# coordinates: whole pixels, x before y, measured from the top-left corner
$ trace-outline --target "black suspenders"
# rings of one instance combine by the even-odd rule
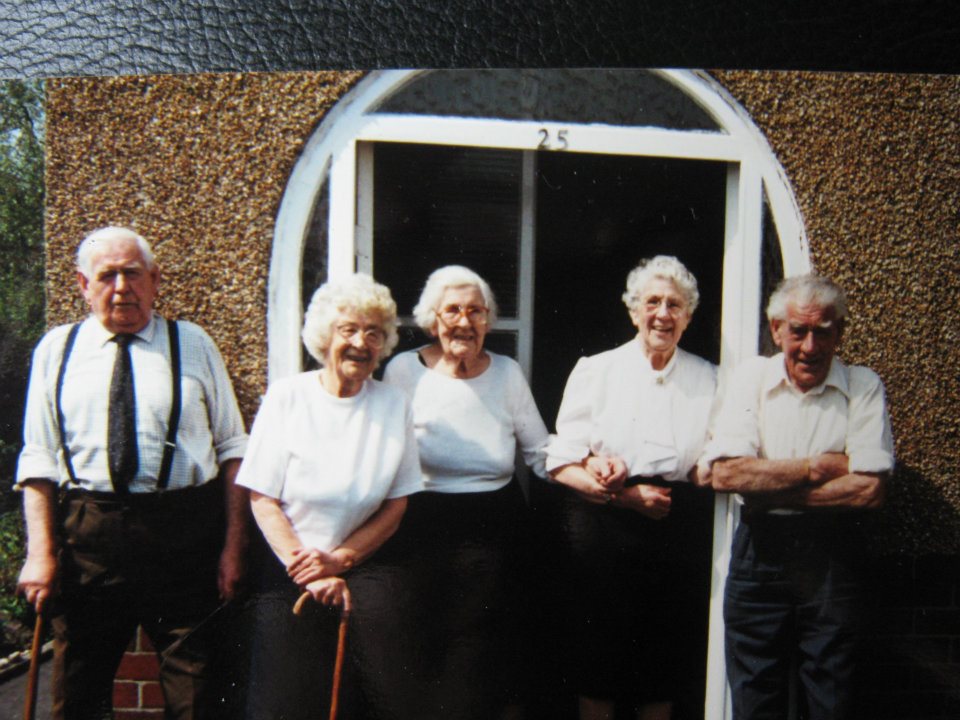
[[[182,397],[181,359],[180,354],[178,327],[176,321],[168,319],[167,321],[170,351],[172,379],[172,397],[170,413],[168,421],[168,431],[165,442],[157,485],[158,490],[164,490],[168,486],[176,442],[176,438],[181,411]]]
[[[168,319],[167,324],[171,363],[172,385],[172,399],[167,432],[157,484],[157,490],[165,490],[169,482],[182,404],[182,390],[181,361],[178,326],[176,321]],[[70,482],[74,485],[78,484],[66,439],[65,420],[61,403],[63,383],[68,359],[72,351],[80,325],[76,323],[71,328],[66,339],[57,377],[55,396],[56,410],[60,442],[63,449],[65,463]]]
[[[72,462],[72,458],[67,446],[66,438],[65,423],[61,402],[63,383],[65,375],[67,360],[72,350],[81,323],[75,323],[70,330],[65,343],[58,373],[55,394],[56,410],[61,448],[63,449],[64,460],[70,481],[74,485],[78,484]]]

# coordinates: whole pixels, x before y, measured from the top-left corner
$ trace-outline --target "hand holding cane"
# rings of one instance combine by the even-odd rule
[[[339,692],[341,681],[348,621],[351,610],[351,598],[348,590],[344,584],[341,614],[338,629],[338,637],[331,694],[329,720],[336,720],[338,709]],[[305,603],[314,596],[308,591],[300,595],[293,608],[293,613],[299,616]]]

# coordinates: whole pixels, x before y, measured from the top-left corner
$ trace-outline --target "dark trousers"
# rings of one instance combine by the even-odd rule
[[[250,662],[246,705],[243,717],[247,720],[312,720],[326,717],[331,699],[332,678],[336,653],[339,610],[310,601],[305,603],[300,615],[294,615],[292,609],[302,591],[287,577],[285,568],[273,554],[262,558],[257,589],[249,602]],[[341,708],[340,717],[352,718],[351,702],[346,701]],[[343,685],[348,691],[355,685],[351,678],[344,678]]]
[[[857,569],[863,562],[863,543],[856,516],[849,514],[810,514],[783,516],[747,513],[735,535],[724,599],[727,668],[735,720],[782,719],[787,717],[790,667],[798,667],[801,715],[809,720],[842,719],[854,717],[853,678],[856,661],[856,643],[861,604],[860,584]]]
[[[284,567],[262,539],[255,536],[251,554],[256,568],[256,588],[244,608],[245,629],[241,661],[248,665],[240,684],[247,688],[242,710],[236,710],[229,720],[240,717],[250,720],[310,720],[326,717],[330,705],[340,611],[308,601],[299,617],[291,612],[301,590],[288,578]],[[416,605],[407,554],[389,543],[345,575],[353,603],[339,693],[338,718],[349,720],[423,720],[424,697],[415,661],[417,637],[403,621],[403,611]]]
[[[122,657],[138,625],[144,628],[160,657],[160,680],[166,703],[166,717],[187,720],[206,717],[208,667],[213,641],[213,626],[209,622],[191,631],[218,606],[217,565],[223,538],[223,501],[218,482],[200,487],[120,500],[111,494],[68,492],[63,508],[63,547],[61,559],[61,594],[52,624],[55,642],[53,673],[53,707],[56,720],[84,720],[111,716],[113,680]]]
[[[379,678],[363,668],[363,675],[376,680],[378,696],[364,690],[365,717],[413,720],[487,720],[498,717],[508,703],[517,699],[517,667],[520,652],[517,614],[522,595],[515,559],[523,498],[516,481],[497,491],[456,494],[425,492],[412,496],[400,529],[371,562],[378,570],[382,597],[392,599],[387,616],[364,611],[364,599],[358,599],[354,638],[364,644],[368,664],[385,667]],[[398,658],[388,670],[384,651]],[[377,647],[376,636],[390,640],[385,647]],[[371,688],[369,680],[363,680],[360,687]],[[394,627],[387,629],[387,619],[392,618]]]

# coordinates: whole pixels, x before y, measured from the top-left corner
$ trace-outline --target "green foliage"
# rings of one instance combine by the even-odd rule
[[[16,587],[18,575],[24,559],[24,544],[23,523],[20,511],[14,510],[0,514],[0,616],[15,619],[29,626],[29,610],[27,604],[20,598],[16,598]]]
[[[44,179],[43,87],[41,82],[0,81],[0,649],[18,648],[29,641],[29,610],[25,602],[16,596],[16,583],[24,552],[23,521],[17,506],[19,498],[10,491],[20,444],[22,416],[32,349],[44,330],[45,295],[44,290],[43,237]]]
[[[0,202],[0,316],[22,329],[36,332],[42,329],[43,315],[43,296],[42,273],[44,186],[43,125],[42,86],[38,82],[0,81],[0,188],[2,195]]]
[[[30,629],[33,622],[33,611],[22,597],[17,597],[16,588],[19,571],[23,564],[25,539],[23,532],[23,523],[20,511],[13,510],[8,512],[0,513],[0,657],[5,657],[11,652],[28,648],[32,634]]]
[[[11,80],[0,82],[0,510],[9,509],[13,503],[9,492],[20,442],[21,424],[31,350],[43,332],[45,303],[43,254],[44,162],[43,146],[44,138],[43,85],[39,82]]]

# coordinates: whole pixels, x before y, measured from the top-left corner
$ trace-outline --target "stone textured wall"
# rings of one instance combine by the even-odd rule
[[[816,269],[836,277],[851,293],[853,319],[842,349],[843,358],[875,368],[888,384],[899,462],[880,544],[887,551],[960,553],[960,483],[956,476],[960,446],[960,242],[960,78],[763,71],[712,73],[754,118],[787,171],[805,219]],[[159,308],[166,314],[194,319],[211,332],[227,359],[246,418],[251,419],[266,381],[266,286],[273,226],[285,182],[302,146],[327,109],[359,79],[361,73],[334,73],[219,75],[68,79],[48,83],[48,294],[51,325],[84,315],[84,308],[74,288],[72,255],[78,241],[92,228],[108,223],[129,224],[153,241],[164,271]]]
[[[163,273],[157,306],[161,313],[198,322],[212,335],[224,355],[246,420],[251,421],[266,383],[266,288],[274,222],[288,177],[305,141],[325,113],[360,77],[359,73],[330,72],[301,74],[249,74],[58,79],[47,83],[47,209],[46,213],[48,317],[50,326],[76,319],[87,313],[74,279],[74,252],[80,240],[92,229],[107,224],[130,225],[152,242]]]
[[[960,76],[930,76],[756,72],[714,72],[762,130],[789,176],[805,220],[815,269],[838,280],[850,294],[852,319],[840,353],[847,361],[869,365],[881,375],[887,386],[897,449],[898,469],[884,516],[882,548],[914,552],[960,553],[960,353],[957,349],[960,338]]]

